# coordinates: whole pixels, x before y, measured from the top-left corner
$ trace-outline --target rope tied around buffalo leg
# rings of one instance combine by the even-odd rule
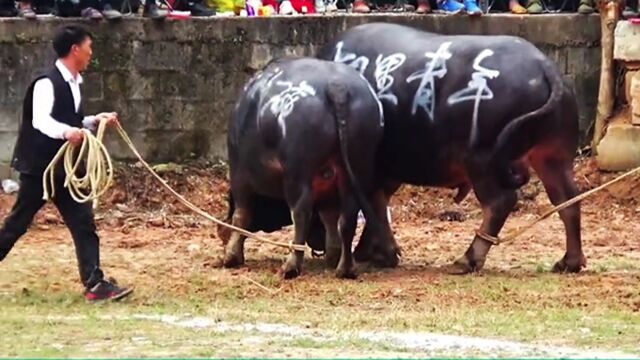
[[[606,188],[630,176],[640,172],[640,167],[637,167],[629,171],[601,185],[572,198],[552,208],[544,213],[535,220],[521,227],[516,228],[503,237],[492,236],[476,229],[476,235],[484,240],[496,245],[512,241],[540,222],[548,218],[555,213],[561,211]]]

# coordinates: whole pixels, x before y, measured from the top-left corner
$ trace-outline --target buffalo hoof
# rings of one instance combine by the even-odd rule
[[[336,268],[339,262],[341,255],[341,248],[327,248],[325,254],[325,261],[328,268],[334,269]]]
[[[244,255],[240,253],[240,254],[229,253],[227,254],[226,254],[223,262],[223,266],[226,268],[236,268],[241,266],[244,265]]]
[[[356,247],[353,253],[353,254],[355,261],[360,262],[367,262],[371,260],[373,256],[372,248],[363,244],[359,243]]]
[[[562,259],[555,264],[552,269],[552,272],[557,273],[579,273],[583,267],[586,267],[586,258],[582,255],[576,259],[567,259],[566,254]]]
[[[369,261],[373,265],[379,268],[396,268],[399,264],[400,249],[393,247],[382,250],[374,250],[373,254]]]
[[[398,247],[390,247],[386,249],[374,248],[370,247],[366,248],[362,248],[356,247],[353,255],[355,260],[361,263],[368,262],[372,265],[379,268],[394,268],[398,266],[400,261],[399,257],[401,252]]]
[[[354,268],[349,269],[339,268],[336,271],[336,277],[340,279],[356,279],[357,277],[357,273]]]
[[[297,277],[301,274],[301,269],[300,269],[294,264],[288,262],[282,267],[282,271],[284,279],[293,279]]]
[[[448,273],[454,275],[463,275],[472,273],[477,272],[481,270],[485,262],[481,262],[474,260],[469,259],[465,256],[463,256],[450,265],[447,270]]]

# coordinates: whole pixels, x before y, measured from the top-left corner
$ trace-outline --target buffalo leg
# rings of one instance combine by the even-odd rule
[[[358,276],[355,270],[355,263],[352,251],[352,243],[356,232],[357,224],[357,216],[359,208],[356,199],[352,196],[342,196],[342,212],[338,224],[338,230],[340,234],[342,242],[342,247],[341,256],[336,271],[336,277],[354,279]]]
[[[296,181],[291,181],[289,186],[285,184],[287,201],[292,209],[292,218],[294,225],[294,244],[304,246],[307,238],[310,234],[311,220],[313,213],[311,193],[309,186],[295,186]],[[282,268],[284,277],[286,279],[294,278],[300,275],[304,256],[304,251],[293,251]]]
[[[578,189],[574,181],[571,161],[565,161],[558,159],[548,157],[538,156],[534,153],[531,157],[532,166],[540,178],[544,186],[549,198],[553,205],[557,205],[574,197],[578,194]],[[577,203],[559,212],[560,217],[564,224],[566,237],[566,252],[563,258],[556,263],[553,268],[553,272],[579,272],[582,267],[586,266],[586,259],[583,253],[582,248],[580,228],[580,204]]]
[[[372,205],[380,224],[381,234],[374,234],[369,224],[366,224],[357,246],[354,252],[354,256],[357,261],[362,262],[368,261],[378,267],[387,268],[393,268],[397,266],[399,262],[400,248],[397,243],[394,236],[388,220],[386,211],[389,201],[389,197],[382,191],[377,191],[373,197]]]
[[[482,166],[476,171],[470,169],[469,174],[476,195],[482,207],[483,215],[483,219],[480,228],[481,232],[494,237],[498,235],[506,220],[517,202],[517,195],[515,190],[502,188],[494,177],[484,175],[480,175],[482,171]],[[488,241],[476,235],[473,240],[470,246],[462,257],[454,262],[454,272],[464,274],[481,270],[486,260],[486,256],[490,249],[492,244]]]
[[[342,250],[341,237],[338,231],[338,222],[340,215],[338,211],[332,211],[329,210],[319,213],[325,228],[326,237],[325,250],[325,260],[328,266],[334,269],[336,268],[340,259]]]
[[[244,243],[246,236],[234,231],[233,231],[230,236],[229,242],[225,246],[224,267],[229,268],[242,266],[244,263]],[[251,222],[252,215],[248,201],[244,201],[244,197],[238,197],[232,217],[232,225],[245,229],[248,228]]]

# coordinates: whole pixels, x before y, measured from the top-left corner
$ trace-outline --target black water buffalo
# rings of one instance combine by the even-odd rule
[[[379,195],[373,205],[379,213],[387,205],[389,196],[403,183],[459,189],[456,200],[461,201],[472,188],[483,208],[483,219],[479,232],[496,237],[517,201],[516,189],[528,182],[530,165],[539,176],[552,203],[557,204],[577,195],[577,188],[573,179],[573,161],[578,144],[578,114],[574,91],[563,79],[563,75],[550,59],[529,42],[514,36],[449,36],[425,32],[409,27],[386,23],[371,23],[355,27],[341,34],[320,51],[319,58],[348,64],[358,70],[373,86],[384,107],[385,131],[379,156],[381,186],[386,188],[387,196]],[[580,223],[580,208],[578,204],[559,212],[566,229],[566,254],[554,267],[554,271],[578,272],[586,263],[581,246]],[[392,263],[397,245],[389,233],[374,237],[367,228],[356,252],[356,260],[370,258],[375,251],[383,251]],[[465,273],[481,269],[492,243],[476,235],[466,254],[454,263],[456,271]]]
[[[294,222],[294,244],[303,244],[313,234],[322,239],[327,234],[327,256],[335,263],[340,257],[336,273],[338,277],[353,278],[355,274],[351,246],[356,227],[358,211],[363,207],[368,220],[374,218],[366,199],[374,190],[375,154],[383,134],[384,122],[382,106],[368,82],[357,72],[347,65],[310,58],[286,58],[270,63],[265,69],[250,80],[237,103],[228,127],[228,152],[230,171],[229,217],[234,225],[253,231],[262,230],[269,232]],[[235,232],[225,234],[219,231],[227,242],[225,251],[224,266],[234,267],[244,264],[244,237]],[[283,272],[286,279],[300,275],[304,252],[295,251],[284,265]]]

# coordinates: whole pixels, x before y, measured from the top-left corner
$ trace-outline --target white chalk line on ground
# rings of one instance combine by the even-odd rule
[[[309,328],[284,324],[270,323],[234,323],[207,317],[196,317],[188,315],[181,316],[153,314],[136,314],[129,316],[107,315],[97,316],[102,320],[130,321],[135,320],[160,322],[167,325],[192,329],[207,329],[222,333],[249,333],[265,335],[265,341],[273,341],[275,335],[281,340],[306,338],[321,342],[355,339],[365,340],[376,344],[395,347],[399,350],[430,353],[454,353],[458,354],[479,353],[495,356],[505,356],[510,355],[530,357],[597,358],[615,358],[636,359],[640,357],[629,353],[604,351],[596,349],[584,349],[536,344],[530,344],[513,341],[466,336],[448,335],[425,332],[367,331],[350,331],[340,332]],[[29,317],[35,321],[57,321],[68,322],[89,319],[85,316],[61,316]]]

